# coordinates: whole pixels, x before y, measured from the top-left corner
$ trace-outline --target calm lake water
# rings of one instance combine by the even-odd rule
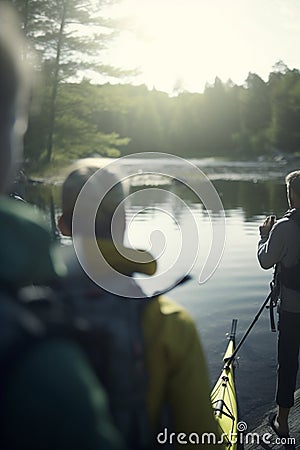
[[[226,332],[230,331],[231,319],[238,318],[237,341],[241,338],[269,292],[269,283],[272,277],[272,270],[264,271],[259,267],[256,256],[258,237],[258,228],[267,214],[276,214],[278,218],[283,215],[287,207],[285,195],[284,176],[290,171],[299,168],[291,165],[263,163],[225,163],[211,159],[194,161],[211,180],[222,201],[226,217],[226,244],[220,264],[211,278],[206,283],[199,285],[198,280],[199,274],[210,244],[211,227],[210,220],[219,221],[219,215],[206,210],[198,197],[185,186],[169,180],[165,182],[153,173],[146,173],[149,168],[136,159],[124,163],[124,174],[130,165],[136,167],[137,176],[130,179],[126,202],[128,222],[131,223],[128,238],[132,245],[143,248],[152,246],[156,255],[161,252],[162,256],[159,260],[159,271],[162,272],[176,261],[176,269],[166,282],[172,283],[190,263],[187,256],[181,261],[176,252],[182,237],[188,233],[191,219],[195,221],[199,234],[199,257],[191,270],[192,280],[173,289],[170,295],[189,310],[197,325],[206,354],[211,381],[214,383],[220,371],[222,355],[226,346]],[[273,404],[276,380],[276,346],[277,334],[270,331],[268,311],[266,309],[255,326],[240,352],[236,372],[236,378],[240,411],[240,419],[246,421],[250,427],[254,426]],[[60,213],[59,200],[60,186],[28,186],[27,198],[43,210],[46,218],[54,228],[54,218]],[[146,163],[158,171],[162,172],[169,162],[160,161]],[[148,190],[153,188],[145,208],[145,197],[138,192],[142,189]],[[189,182],[189,174],[182,172],[179,164],[176,170]],[[194,236],[191,235],[190,243],[192,249]],[[187,206],[192,214],[188,213]]]

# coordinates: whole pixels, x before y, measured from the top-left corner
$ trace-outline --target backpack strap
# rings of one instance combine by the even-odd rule
[[[145,346],[144,337],[142,329],[142,314],[146,305],[149,300],[141,299],[123,299],[123,302],[130,302],[127,306],[127,327],[129,334],[130,356],[128,361],[124,364],[128,366],[128,375],[131,379],[129,388],[131,392],[129,392],[130,398],[128,405],[129,409],[119,410],[116,408],[115,416],[121,430],[126,438],[126,442],[129,448],[136,450],[141,449],[145,450],[152,447],[153,434],[148,415],[146,404],[146,395],[148,384],[148,374],[145,363]]]
[[[270,318],[270,324],[271,330],[272,332],[276,332],[276,327],[275,323],[274,310],[276,308],[278,301],[280,292],[279,273],[278,268],[278,264],[276,264],[273,276],[273,278],[270,284],[270,296],[269,294],[270,299],[269,303],[267,306],[268,310],[269,308]]]

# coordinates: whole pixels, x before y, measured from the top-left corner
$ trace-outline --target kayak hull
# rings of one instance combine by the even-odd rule
[[[235,348],[235,333],[237,321],[234,319],[226,351],[225,352],[223,360],[223,367],[219,377],[211,393],[211,400],[216,420],[218,424],[222,442],[231,450],[235,450],[237,448],[238,434],[237,426],[238,420],[238,412],[234,373],[234,360],[230,359],[234,352]]]

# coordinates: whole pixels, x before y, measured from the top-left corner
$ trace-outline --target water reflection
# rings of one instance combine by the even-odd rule
[[[260,215],[266,216],[273,213],[279,216],[282,216],[287,207],[285,186],[283,180],[259,182],[239,181],[216,181],[214,184],[222,199],[225,210],[229,210],[239,208],[243,209],[245,220],[250,220]]]
[[[236,181],[216,180],[213,183],[222,201],[227,216],[230,215],[232,210],[241,209],[246,221],[250,221],[255,218],[271,214],[275,214],[279,217],[283,215],[287,208],[286,195],[284,180],[278,180],[253,182],[242,180]],[[151,204],[149,208],[140,214],[146,216],[152,214],[151,207],[155,208],[159,205],[163,207],[170,207],[171,202],[169,192],[170,192],[182,199],[189,205],[199,212],[204,211],[203,206],[194,192],[182,183],[175,182],[168,185],[163,185],[161,189],[155,189],[152,193]],[[29,184],[26,189],[26,200],[41,209],[50,222],[51,210],[51,202],[53,203],[56,216],[60,210],[60,186],[52,186],[40,184]],[[180,213],[183,206],[180,202],[173,202],[172,210],[180,219]],[[135,208],[141,206],[143,202],[138,202],[138,197],[132,196],[133,201],[128,201],[129,208]],[[134,193],[140,190],[141,186],[137,186],[134,184],[130,186],[130,193]]]

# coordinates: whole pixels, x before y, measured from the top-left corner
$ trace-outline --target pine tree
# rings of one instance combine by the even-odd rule
[[[20,13],[23,28],[26,35],[39,55],[43,67],[47,72],[47,78],[51,84],[50,97],[48,107],[48,131],[46,155],[46,162],[50,163],[52,158],[57,106],[57,99],[60,84],[71,77],[77,77],[88,69],[103,74],[114,76],[119,76],[122,71],[99,63],[100,53],[115,34],[115,25],[113,21],[104,18],[98,13],[113,1],[105,0],[96,1],[88,0],[11,0]]]

